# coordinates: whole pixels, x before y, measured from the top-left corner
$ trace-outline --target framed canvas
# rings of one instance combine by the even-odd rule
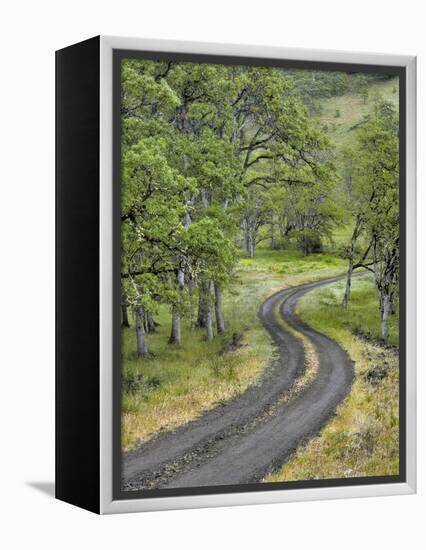
[[[416,163],[416,58],[392,55],[150,40],[101,36],[56,52],[56,312],[56,497],[98,513],[109,513],[411,493],[416,491]]]

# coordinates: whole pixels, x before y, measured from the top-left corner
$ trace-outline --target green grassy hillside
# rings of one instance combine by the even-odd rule
[[[364,117],[373,112],[375,101],[378,95],[387,101],[391,102],[395,107],[398,107],[399,93],[398,77],[385,81],[370,81],[368,97],[366,101],[358,94],[351,93],[322,100],[320,104],[320,112],[318,119],[322,127],[326,132],[334,143],[338,155],[346,148],[354,143],[356,133],[354,130]]]

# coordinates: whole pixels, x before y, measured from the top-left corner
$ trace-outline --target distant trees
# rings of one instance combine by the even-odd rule
[[[248,257],[254,257],[256,246],[262,241],[273,237],[270,232],[260,232],[265,225],[272,231],[271,220],[280,208],[285,209],[291,194],[308,189],[312,194],[317,196],[317,205],[322,204],[335,177],[334,166],[329,149],[330,145],[326,137],[318,128],[307,112],[299,98],[295,96],[293,85],[279,70],[259,68],[244,69],[238,77],[239,91],[233,105],[234,132],[232,138],[235,145],[235,153],[239,163],[239,181],[246,192],[241,207],[244,248]],[[289,231],[296,229],[304,230],[304,226],[293,219],[293,225]],[[313,202],[307,208],[311,213],[315,206]],[[309,216],[306,211],[305,222]]]
[[[316,115],[320,113],[321,109],[321,100],[349,93],[359,94],[366,104],[369,94],[369,89],[371,81],[382,81],[390,78],[385,75],[369,74],[359,73],[349,74],[341,72],[323,71],[290,70],[285,73],[293,82],[295,94],[301,99],[308,109],[311,115]],[[336,110],[335,117],[339,117]]]
[[[381,320],[381,332],[383,340],[387,342],[389,334],[388,324],[391,313],[395,311],[395,304],[398,298],[399,254],[399,129],[398,115],[391,104],[382,100],[377,100],[373,116],[367,118],[358,130],[358,138],[356,147],[347,153],[346,159],[351,181],[349,193],[349,202],[353,212],[355,223],[350,246],[348,250],[348,267],[343,305],[347,307],[350,297],[351,279],[354,268],[363,267],[373,272]],[[364,241],[363,247],[359,249],[360,241]]]
[[[348,93],[359,94],[366,104],[369,96],[369,90],[371,82],[378,82],[386,80],[393,77],[382,74],[376,74],[354,73],[350,74],[342,72],[322,71],[294,70],[286,70],[286,76],[294,82],[294,92],[303,102],[307,108],[310,115],[319,115],[322,107],[321,100],[333,97],[337,97]],[[337,113],[338,109],[335,114],[336,119],[340,117]]]
[[[355,78],[353,88],[354,92],[358,94],[362,97],[364,103],[366,103],[369,95],[369,84],[367,76],[364,74],[358,74]]]
[[[351,76],[343,72],[294,70],[286,72],[293,79],[295,92],[302,100],[307,107],[311,115],[318,114],[320,107],[319,100],[330,97],[342,95],[350,90],[351,80]]]
[[[342,220],[342,210],[335,196],[335,173],[332,170],[324,181],[320,180],[316,184],[304,186],[295,186],[288,189],[281,189],[276,191],[272,198],[277,212],[277,220],[280,236],[283,241],[293,239],[301,252],[305,255],[321,251],[324,239],[331,240],[333,228]]]

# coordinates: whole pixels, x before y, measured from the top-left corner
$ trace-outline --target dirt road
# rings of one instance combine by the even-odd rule
[[[139,448],[124,454],[122,465],[122,490],[193,487],[211,485],[232,485],[259,481],[267,474],[284,463],[299,445],[316,434],[335,412],[337,406],[347,395],[353,381],[353,365],[347,354],[337,343],[304,324],[295,313],[296,304],[303,295],[311,290],[338,281],[340,276],[280,291],[268,298],[261,306],[259,316],[276,345],[276,355],[273,366],[268,369],[258,384],[250,387],[241,395],[216,407],[199,418],[171,432],[162,434]],[[275,311],[278,306],[281,316],[293,329],[309,338],[315,348],[320,363],[315,378],[295,398],[285,399],[298,377],[302,375],[305,367],[304,350],[300,339],[285,330],[275,318]]]

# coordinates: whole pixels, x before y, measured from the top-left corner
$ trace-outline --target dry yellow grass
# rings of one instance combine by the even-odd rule
[[[172,430],[196,418],[219,403],[233,398],[259,379],[269,362],[271,344],[267,341],[259,342],[254,330],[245,334],[242,348],[236,351],[230,352],[222,360],[220,356],[214,359],[217,361],[218,376],[213,379],[199,377],[193,381],[188,378],[186,391],[174,394],[173,388],[165,389],[161,392],[159,401],[142,404],[135,413],[131,412],[123,413],[122,418],[123,448],[127,450],[137,444],[144,443],[163,430]],[[198,372],[212,369],[212,358],[208,358],[197,365]],[[226,369],[226,373],[220,372],[222,368]]]

